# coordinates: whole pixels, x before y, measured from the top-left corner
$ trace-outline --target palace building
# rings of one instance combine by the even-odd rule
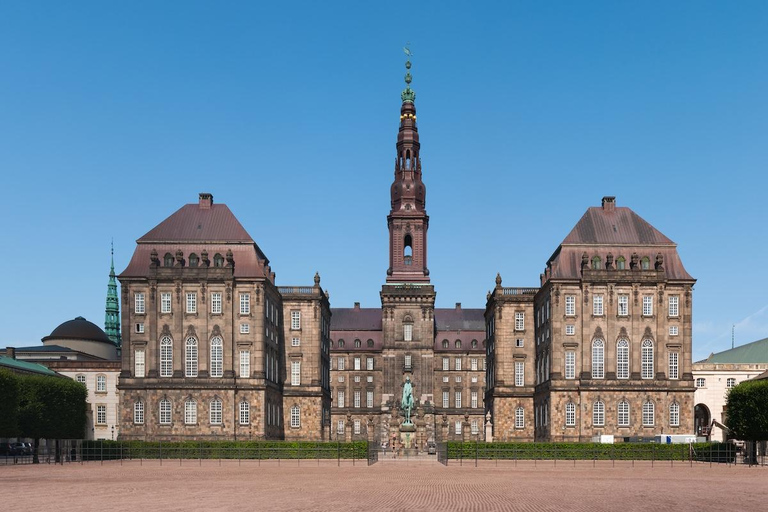
[[[388,225],[389,253],[378,308],[332,308],[317,274],[310,286],[277,286],[269,260],[226,205],[214,203],[211,194],[200,194],[198,203],[187,204],[139,239],[131,261],[119,277],[122,287],[122,362],[119,380],[121,439],[335,439],[401,443],[409,448],[446,440],[589,440],[598,435],[613,435],[622,440],[652,437],[661,433],[693,433],[693,383],[691,371],[691,305],[694,280],[684,269],[674,243],[629,209],[617,206],[612,196],[588,211],[550,257],[538,288],[503,287],[500,275],[483,309],[435,308],[436,292],[428,266],[426,194],[409,60],[400,113]],[[405,423],[400,401],[405,380],[412,382],[414,403],[410,423]]]

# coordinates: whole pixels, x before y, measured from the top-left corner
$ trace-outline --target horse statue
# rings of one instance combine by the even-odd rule
[[[403,391],[402,395],[401,406],[403,410],[405,418],[404,424],[408,425],[412,424],[411,419],[411,412],[414,405],[413,393],[412,392],[412,386],[408,375],[405,382],[403,386]]]

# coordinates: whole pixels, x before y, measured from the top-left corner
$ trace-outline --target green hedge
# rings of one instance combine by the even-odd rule
[[[176,442],[144,441],[96,441],[83,441],[81,452],[82,460],[155,459],[234,459],[334,459],[338,458],[349,459],[368,459],[368,443],[364,441],[349,442],[267,441],[180,441]]]
[[[689,444],[624,443],[612,444],[588,443],[475,443],[447,442],[447,459],[531,460],[663,460],[688,461],[690,457]],[[695,443],[693,447],[695,460],[710,462],[733,462],[735,458],[735,447],[729,443]]]

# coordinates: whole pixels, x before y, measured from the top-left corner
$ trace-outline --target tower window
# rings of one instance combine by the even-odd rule
[[[407,234],[404,240],[404,264],[409,266],[412,265],[412,257],[413,253],[412,244],[412,238],[410,234]]]

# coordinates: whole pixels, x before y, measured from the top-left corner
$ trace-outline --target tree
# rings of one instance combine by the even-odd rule
[[[19,380],[17,375],[1,368],[0,373],[0,437],[13,437],[17,436],[19,426],[18,422],[19,418]]]
[[[755,442],[768,440],[768,380],[744,381],[731,389],[727,397],[727,406],[726,424],[736,439]],[[752,457],[756,456],[756,444],[752,442],[753,450]]]

